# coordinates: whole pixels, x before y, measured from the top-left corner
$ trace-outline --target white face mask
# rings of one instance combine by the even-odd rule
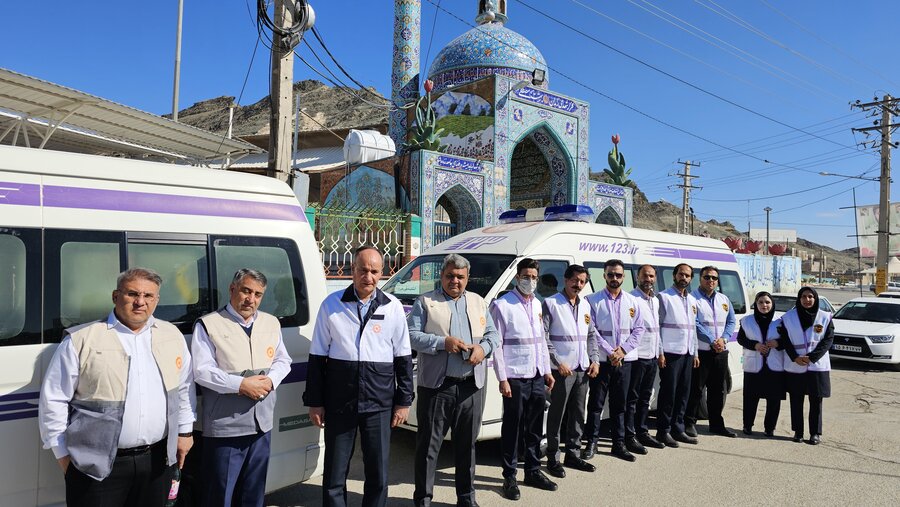
[[[528,278],[519,278],[517,286],[520,292],[525,295],[529,295],[533,294],[536,289],[537,285],[537,280]]]

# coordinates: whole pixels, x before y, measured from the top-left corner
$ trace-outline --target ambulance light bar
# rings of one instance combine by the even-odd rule
[[[567,204],[556,206],[538,208],[514,210],[510,210],[505,212],[500,215],[499,219],[501,223],[537,222],[538,221],[580,221],[589,223],[593,223],[595,215],[591,207],[584,205]]]

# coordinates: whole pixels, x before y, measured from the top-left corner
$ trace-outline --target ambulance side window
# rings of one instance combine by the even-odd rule
[[[5,296],[0,301],[0,346],[32,344],[40,343],[40,317],[41,303],[40,284],[33,282],[41,280],[41,264],[40,231],[32,229],[20,229],[0,228],[0,288]]]
[[[590,292],[587,287],[582,293],[583,296],[594,292],[602,291],[606,286],[604,263],[588,262],[584,266],[588,269],[590,280]],[[636,279],[638,266],[632,265],[624,265],[624,276],[622,281],[621,290],[625,292],[631,292],[636,286]]]
[[[540,268],[537,287],[535,294],[541,302],[545,298],[553,295],[562,290],[564,286],[564,274],[568,266],[568,262],[555,260],[539,260]],[[513,290],[517,281],[513,278],[507,288],[500,294]]]

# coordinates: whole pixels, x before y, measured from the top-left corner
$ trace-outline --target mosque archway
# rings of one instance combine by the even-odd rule
[[[449,189],[437,199],[434,212],[435,221],[434,232],[434,245],[456,234],[481,227],[482,223],[482,210],[475,198],[461,185],[455,185]]]
[[[523,209],[564,204],[571,201],[570,190],[573,186],[573,173],[567,152],[545,125],[541,125],[522,137],[513,149],[510,159],[510,184],[509,189],[510,209]]]
[[[612,206],[608,206],[601,211],[596,218],[595,223],[619,226],[625,226],[621,216],[619,214]]]

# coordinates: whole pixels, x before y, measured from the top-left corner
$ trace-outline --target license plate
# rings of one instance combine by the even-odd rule
[[[862,347],[853,345],[833,344],[832,349],[836,351],[841,351],[858,353],[862,353]]]

